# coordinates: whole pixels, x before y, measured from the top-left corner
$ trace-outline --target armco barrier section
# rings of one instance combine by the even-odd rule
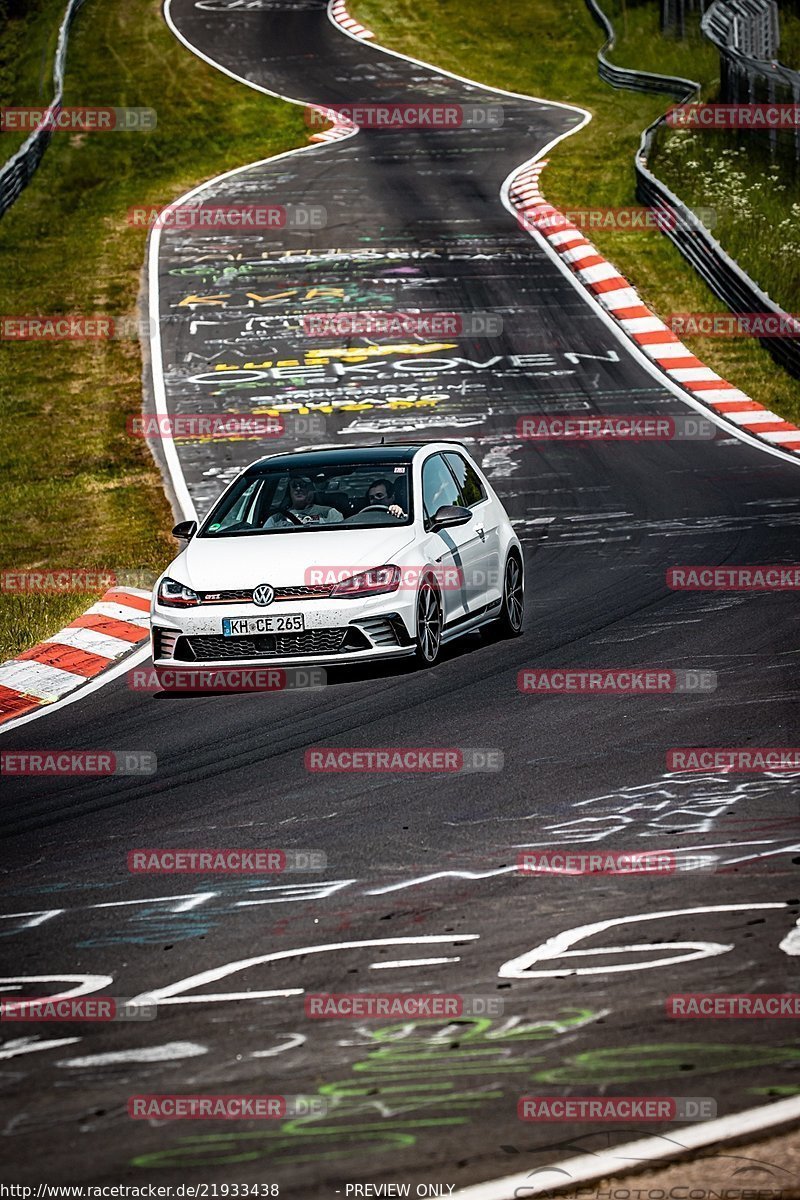
[[[617,38],[611,21],[596,0],[585,0],[591,14],[606,34],[606,42],[597,54],[598,74],[603,81],[615,88],[646,92],[661,92],[679,99],[696,94],[699,90],[699,84],[693,81],[659,74],[618,67],[609,62],[607,55],[614,47]]]
[[[701,26],[704,33],[720,52],[720,99],[726,103],[755,102],[800,104],[800,72],[792,70],[775,61],[779,44],[778,7],[774,0],[715,0],[702,19]],[[772,158],[778,158],[793,170],[800,168],[800,125],[792,129],[770,129],[766,138],[763,132],[745,134],[753,148],[766,144]]]
[[[658,128],[666,121],[664,114],[644,130],[634,161],[637,200],[670,216],[660,227],[721,301],[734,313],[768,313],[789,321],[788,314],[771,300],[722,248],[693,212],[649,169],[648,163]],[[613,47],[615,39],[613,25],[596,0],[586,0],[587,7],[606,33],[607,40],[598,55],[598,72],[601,78],[615,87],[639,91],[657,91],[671,95],[679,101],[687,101],[699,95],[700,83],[678,77],[662,76],[613,66],[607,62],[606,52]],[[760,339],[775,361],[794,376],[800,378],[800,339],[787,336]],[[657,87],[651,84],[652,79],[658,81]]]
[[[0,169],[0,218],[9,209],[29,182],[39,165],[52,136],[52,129],[43,124],[31,133],[19,149]],[[60,108],[63,96],[63,82],[69,33],[76,14],[86,0],[69,0],[59,32],[53,75],[54,95],[47,114],[56,114]]]

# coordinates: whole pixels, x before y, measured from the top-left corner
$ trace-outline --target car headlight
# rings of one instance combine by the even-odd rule
[[[394,565],[388,564],[350,577],[337,583],[330,594],[332,598],[353,598],[376,595],[394,592],[398,589],[401,575],[400,568]]]
[[[158,601],[161,605],[171,607],[188,607],[198,605],[200,600],[196,592],[186,586],[168,577],[161,580],[158,589]]]

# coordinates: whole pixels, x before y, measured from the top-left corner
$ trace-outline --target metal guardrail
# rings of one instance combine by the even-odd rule
[[[724,103],[800,103],[800,72],[789,69],[775,60],[779,43],[779,26],[778,7],[774,0],[715,0],[703,18],[701,24],[703,32],[718,49],[720,56],[720,93]],[[766,136],[771,156],[791,165],[792,169],[800,168],[800,126],[794,128],[770,129]],[[757,151],[765,142],[764,132],[745,132],[751,147]]]
[[[606,34],[606,40],[602,48],[597,52],[598,74],[602,80],[614,88],[646,92],[659,92],[681,99],[699,92],[699,83],[677,77],[619,67],[609,61],[606,54],[615,48],[616,35],[611,21],[596,0],[585,0],[591,14]]]
[[[643,131],[634,160],[637,200],[666,215],[660,227],[720,300],[734,313],[769,313],[790,322],[789,315],[769,298],[723,249],[694,213],[649,169],[648,162],[658,128],[667,120],[664,113]],[[684,103],[699,94],[700,84],[678,77],[656,76],[661,85],[653,90],[645,83],[654,77],[651,73],[612,67],[617,83],[608,78],[606,52],[613,47],[615,39],[613,24],[595,0],[585,0],[588,8],[607,34],[607,40],[597,57],[599,76],[613,86],[639,91],[654,90],[667,93],[666,80],[673,85],[668,93]],[[789,337],[771,337],[759,339],[775,360],[793,376],[800,378],[800,339]]]
[[[27,185],[38,167],[51,139],[53,130],[43,124],[32,132],[15,154],[0,168],[0,218],[12,205]],[[60,27],[53,73],[54,95],[47,112],[48,116],[55,115],[60,109],[63,96],[63,82],[69,32],[76,15],[85,0],[69,0]]]
[[[755,60],[770,61],[776,59],[780,40],[780,30],[777,0],[726,0],[725,3],[713,4],[703,20],[703,29],[711,41],[721,49],[728,47]]]

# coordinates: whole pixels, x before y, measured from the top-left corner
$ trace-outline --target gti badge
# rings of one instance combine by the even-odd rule
[[[268,584],[261,584],[256,587],[253,592],[253,602],[260,606],[267,606],[271,604],[274,598],[274,588]]]

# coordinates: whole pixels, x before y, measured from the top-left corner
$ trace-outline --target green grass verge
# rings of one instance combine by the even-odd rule
[[[202,180],[239,165],[308,143],[300,108],[254,93],[201,62],[180,45],[164,24],[157,0],[88,0],[72,28],[64,103],[154,107],[158,114],[158,128],[150,133],[56,134],[32,183],[0,223],[0,314],[70,314],[134,316],[145,249],[145,232],[127,225],[126,213],[135,203],[163,205]],[[126,434],[126,419],[141,409],[141,361],[138,341],[0,343],[0,468],[3,472],[6,519],[0,529],[0,564],[6,571],[51,568],[159,571],[174,552],[170,514],[158,472],[145,443]],[[0,596],[0,660],[54,632],[81,612],[96,595]],[[11,98],[28,102],[32,58]],[[34,20],[46,13],[56,26],[64,4],[46,2]]]
[[[350,11],[373,32],[380,43],[480,81],[550,99],[577,104],[593,112],[592,122],[553,149],[541,183],[548,201],[563,208],[615,207],[636,204],[633,158],[642,129],[665,110],[663,98],[613,90],[597,78],[595,54],[603,37],[582,0],[528,0],[524,6],[509,0],[437,0],[436,6],[421,6],[414,0],[351,0]],[[590,236],[598,247],[638,289],[645,303],[664,317],[674,312],[717,312],[724,308],[664,235],[656,231],[594,230]],[[656,4],[630,6],[623,17],[621,0],[617,9],[608,8],[618,28],[618,43],[612,57],[616,64],[679,74],[699,80],[706,91],[715,87],[718,71],[716,53],[693,38],[684,43],[660,37]],[[800,423],[800,381],[791,379],[756,341],[686,336],[685,341],[700,358],[728,380],[787,419]],[[713,206],[713,200],[705,195],[700,203]]]

